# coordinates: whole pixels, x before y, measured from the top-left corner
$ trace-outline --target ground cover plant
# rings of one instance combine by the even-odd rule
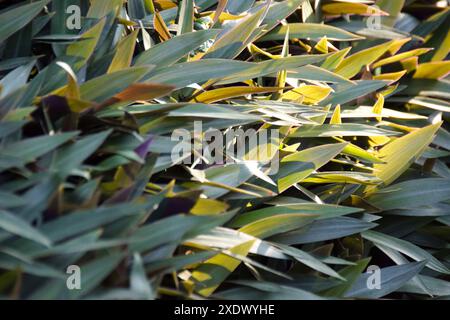
[[[450,296],[450,174],[449,91],[450,12],[447,1],[403,0],[353,1],[289,0],[280,1],[226,0],[30,0],[0,2],[0,297],[4,299],[445,299]]]

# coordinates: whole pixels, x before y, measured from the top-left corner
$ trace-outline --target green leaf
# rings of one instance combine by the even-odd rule
[[[64,287],[66,288],[65,284],[65,280],[66,276],[63,272],[47,264],[42,263],[38,262],[29,261],[25,261],[0,253],[0,268],[7,270],[14,270],[21,269],[23,273],[40,277],[56,279],[62,283],[64,283]]]
[[[143,78],[153,67],[142,66],[144,67],[136,67],[128,68],[108,74],[98,77],[86,82],[80,86],[80,92],[82,99],[90,101],[102,102],[120,92],[124,90],[132,84]]]
[[[292,78],[306,80],[312,80],[331,83],[348,83],[355,84],[346,78],[325,69],[311,65],[309,65],[297,69],[289,73],[289,77]]]
[[[412,31],[411,33],[419,36],[423,38],[424,38],[433,32],[438,28],[442,25],[441,24],[445,22],[447,18],[450,14],[450,10],[448,8],[445,10],[443,10],[436,13],[431,16],[427,19],[422,22],[416,27]]]
[[[402,209],[414,209],[420,206],[426,206],[450,199],[450,179],[445,179],[431,178],[429,179],[424,179],[410,180],[395,184],[387,188],[381,189],[371,195],[367,199],[371,204],[383,210]]]
[[[50,136],[39,136],[39,137],[22,140],[18,142],[4,146],[0,151],[0,159],[5,158],[6,162],[2,161],[0,167],[3,169],[8,169],[14,167],[20,167],[40,157],[62,145],[78,135],[78,132],[72,132],[68,133],[63,133]],[[7,161],[8,158],[14,159],[14,162]]]
[[[287,0],[285,1],[272,3],[266,15],[263,20],[262,25],[265,26],[264,30],[270,31],[284,19],[289,16],[296,11],[299,7],[303,5],[307,0]]]
[[[360,276],[363,271],[367,266],[371,258],[367,258],[362,260],[358,261],[356,265],[346,267],[341,271],[339,273],[342,277],[346,279],[346,282],[327,291],[325,293],[326,296],[337,297],[341,297],[345,295]]]
[[[316,170],[323,166],[340,153],[345,147],[347,143],[343,143],[339,144],[334,144],[315,147],[292,154],[282,159],[280,169],[277,175],[278,187],[279,191],[282,192],[286,190],[295,184],[300,182]]]
[[[3,138],[17,131],[21,128],[23,127],[23,125],[27,122],[23,121],[3,121],[1,122],[0,131],[0,138]]]
[[[133,263],[130,278],[130,284],[131,290],[135,291],[140,294],[143,298],[148,299],[155,299],[155,294],[147,278],[143,263],[142,258],[138,252],[133,255]]]
[[[44,245],[46,246],[50,246],[51,242],[45,235],[25,221],[18,216],[3,210],[0,210],[0,229],[6,230],[8,232]]]
[[[209,182],[205,185],[200,185],[205,195],[211,198],[217,198],[226,194],[231,191],[238,192],[243,192],[243,190],[237,188],[249,180],[253,175],[249,167],[241,163],[234,163],[226,166],[220,166],[208,168],[204,172],[206,181]],[[249,195],[255,196],[254,192]]]
[[[330,55],[324,54],[319,54],[315,55],[308,55],[294,56],[281,58],[274,60],[269,60],[257,63],[247,65],[248,69],[243,66],[240,72],[235,72],[235,74],[229,75],[223,80],[218,82],[218,84],[227,84],[237,82],[243,82],[243,81],[276,73],[283,70],[293,70],[306,65],[318,63],[325,59]],[[231,61],[226,62],[230,63]]]
[[[248,288],[235,287],[235,288],[220,292],[218,295],[222,298],[233,300],[306,300],[322,300],[325,298],[305,290],[291,286],[282,285],[265,281],[234,280],[234,284],[247,286]]]
[[[233,14],[238,15],[243,13],[252,7],[255,1],[253,0],[249,0],[245,2],[243,2],[239,0],[228,0],[227,6],[226,7],[226,11],[227,11]]]
[[[28,79],[33,68],[35,64],[35,60],[25,65],[19,67],[15,69],[9,73],[0,80],[0,88],[3,88],[0,92],[0,96],[6,96],[11,93],[17,90],[26,85]]]
[[[388,83],[384,81],[374,80],[363,80],[359,81],[356,81],[356,85],[345,84],[341,86],[336,89],[334,94],[331,95],[320,104],[325,105],[331,104],[334,105],[340,104],[342,105],[352,101],[358,98],[363,97],[380,89],[388,85]]]
[[[231,108],[223,107],[218,105],[214,105],[204,104],[199,103],[197,104],[186,104],[185,106],[169,112],[167,116],[178,117],[208,118],[228,119],[232,120],[233,119],[256,121],[261,120],[260,116],[248,114],[244,114],[236,111]]]
[[[131,250],[141,252],[149,250],[168,243],[179,243],[185,238],[193,237],[204,230],[213,227],[217,224],[222,223],[230,218],[227,214],[209,217],[201,216],[195,216],[177,215],[157,221],[151,224],[145,225],[138,229],[134,233],[130,238],[130,246]]]
[[[51,221],[42,225],[42,226],[39,230],[49,238],[52,242],[58,242],[77,235],[84,232],[102,227],[124,217],[140,215],[145,211],[146,205],[142,205],[126,203],[121,205],[99,207],[94,209],[75,211],[70,214]]]
[[[376,226],[375,224],[348,217],[337,217],[339,218],[322,219],[324,220],[315,221],[311,224],[301,229],[271,238],[272,241],[290,245],[298,244],[311,243],[341,238],[347,236],[355,234],[372,228]]]
[[[381,280],[379,289],[369,289],[367,284],[372,273],[366,273],[360,276],[354,283],[350,289],[346,292],[345,296],[348,297],[364,299],[374,299],[383,297],[391,293],[396,291],[421,271],[425,265],[425,262],[416,262],[384,268],[380,269],[379,275]]]
[[[109,129],[108,131],[102,132],[88,136],[72,144],[62,148],[58,150],[56,155],[50,166],[50,170],[57,172],[61,174],[68,174],[72,170],[81,165],[83,161],[87,159],[93,153],[99,148],[110,134],[111,132]]]
[[[381,22],[385,25],[389,27],[394,27],[395,23],[405,4],[405,0],[392,1],[388,0],[382,0],[377,2],[377,5],[380,9],[389,14],[389,16],[385,16],[381,17]]]
[[[176,256],[163,260],[152,261],[146,265],[146,272],[156,272],[164,274],[174,272],[182,269],[190,265],[194,265],[205,261],[217,255],[217,253],[213,251],[205,251],[197,253],[179,256]]]
[[[347,124],[325,124],[320,126],[310,125],[305,125],[300,128],[296,131],[291,134],[290,137],[303,138],[318,137],[316,138],[322,137],[323,138],[328,137],[363,136],[369,137],[380,136],[394,136],[399,134],[397,132],[378,128],[373,126],[362,124],[357,124],[349,123]],[[348,148],[345,152],[349,152]]]
[[[173,66],[162,68],[152,73],[145,81],[172,85],[178,88],[182,88],[192,84],[202,83],[211,79],[220,79],[238,72],[252,68],[253,64],[251,63],[239,61],[220,59],[206,59],[208,60],[203,60],[177,64]]]
[[[231,29],[218,37],[213,45],[208,51],[203,59],[220,58],[224,59],[229,58],[233,58],[239,54],[252,39],[254,35],[255,30],[262,20],[264,13],[265,15],[266,8],[262,7],[258,12],[251,14],[247,17],[242,19]]]
[[[361,234],[363,238],[372,242],[375,244],[379,244],[400,252],[404,254],[417,261],[426,261],[426,266],[431,269],[439,272],[445,274],[450,274],[450,270],[436,258],[429,253],[423,249],[407,241],[400,239],[381,233],[373,231],[366,231]]]
[[[80,266],[81,274],[81,290],[71,290],[69,293],[69,299],[79,299],[86,295],[97,287],[118,265],[123,258],[123,253],[113,253],[96,259],[90,262]]]
[[[441,279],[423,275],[418,276],[424,285],[431,294],[435,296],[450,296],[450,282]],[[401,292],[423,294],[424,292],[422,288],[415,282],[411,281],[407,283],[398,290]]]
[[[169,40],[156,45],[138,55],[134,64],[135,66],[150,65],[154,65],[157,69],[174,64],[188,54],[210,39],[214,38],[218,34],[219,30],[215,29],[208,30],[201,30],[199,31],[186,33],[173,38]]]
[[[261,41],[278,40],[283,40],[285,36],[288,26],[289,28],[289,35],[291,39],[297,38],[304,39],[309,39],[317,41],[325,37],[330,40],[337,41],[351,41],[364,39],[361,37],[356,35],[339,28],[323,24],[305,23],[291,23],[288,25],[279,26],[264,36],[260,39]]]
[[[34,19],[43,9],[51,0],[43,0],[19,6],[14,8],[10,10],[4,11],[0,14],[0,21],[2,21],[2,25],[0,29],[0,43],[4,41],[9,37],[24,27]]]
[[[148,13],[154,13],[154,11],[152,12],[147,9],[150,9],[150,6],[148,6],[149,0],[131,0],[127,2],[128,13],[132,18],[141,19],[145,18],[145,17]],[[153,4],[153,0],[149,2]]]
[[[186,0],[182,0],[180,5],[179,7],[180,15],[179,13],[178,29],[177,34],[179,35],[194,31],[193,30],[194,10],[194,5],[193,1]]]
[[[281,248],[286,254],[291,256],[303,264],[309,267],[322,273],[341,280],[345,281],[346,280],[335,271],[319,260],[313,256],[306,252],[298,249],[294,247],[283,245],[276,245]]]
[[[281,205],[273,206],[248,212],[239,215],[229,224],[233,227],[241,227],[245,225],[256,221],[265,218],[281,214],[303,214],[307,217],[312,215],[317,216],[316,219],[325,219],[333,217],[345,215],[361,211],[361,209],[357,208],[347,207],[329,204],[303,203],[299,203],[297,204]]]
[[[448,56],[450,10],[439,1],[375,1],[353,0],[266,0],[126,0],[13,0],[0,3],[0,177],[0,297],[8,299],[331,299],[448,299],[448,231],[450,224],[450,134],[448,130],[450,89]],[[384,263],[381,270],[381,290],[369,290],[366,285],[371,275],[363,271],[370,259],[379,264],[380,252],[397,267]],[[67,290],[67,266],[81,266],[82,290]],[[78,18],[68,6],[80,7],[82,28],[69,30],[68,19]],[[241,139],[226,139],[226,145],[212,130],[225,136],[244,134],[244,151]],[[253,147],[255,134],[271,129],[269,141],[261,136]],[[208,133],[198,135],[199,121]]]
[[[2,203],[2,207],[5,208],[12,208],[21,206],[25,204],[25,200],[21,197],[16,195],[13,193],[2,191],[0,191],[0,203]]]

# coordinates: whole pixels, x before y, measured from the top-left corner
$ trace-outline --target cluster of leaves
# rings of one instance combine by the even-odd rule
[[[360,1],[148,0],[31,0],[0,2],[0,297],[7,299],[148,299],[172,297],[186,298],[263,299],[387,298],[408,299],[446,298],[450,296],[450,174],[449,91],[450,11],[445,1],[399,0]],[[260,162],[240,161],[230,164],[214,164],[205,159],[188,166],[172,158],[172,133],[180,129],[193,130],[195,120],[202,121],[204,128],[230,129],[279,130],[281,136],[269,142],[280,162],[278,174],[270,175]],[[81,266],[81,290],[68,290],[66,269],[71,265]],[[381,267],[381,288],[373,290],[367,284],[369,264]],[[77,25],[77,11],[67,8],[81,9],[81,30],[67,27]]]

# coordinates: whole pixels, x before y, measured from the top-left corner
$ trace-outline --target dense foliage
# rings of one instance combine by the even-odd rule
[[[159,298],[290,299],[356,298],[432,299],[450,297],[450,174],[449,91],[450,12],[446,1],[404,0],[355,1],[288,0],[280,1],[226,0],[26,0],[0,2],[0,297],[7,299],[151,299]],[[240,129],[249,139],[232,139],[214,154],[204,154],[202,148],[207,129],[224,134]],[[189,153],[174,159],[173,152],[181,143],[171,135],[187,131],[196,133],[187,144]],[[278,133],[263,144],[271,151],[260,158],[261,141],[251,150],[250,138],[269,130]],[[80,266],[81,288],[69,287],[74,266]],[[232,157],[230,149],[248,147],[240,157]],[[224,155],[225,163],[214,161],[218,153]],[[196,131],[195,121],[202,124],[203,132]],[[280,167],[273,173],[267,161]],[[374,277],[381,267],[380,284]]]

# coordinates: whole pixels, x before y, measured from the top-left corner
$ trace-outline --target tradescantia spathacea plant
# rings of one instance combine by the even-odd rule
[[[450,297],[450,172],[449,33],[450,12],[447,1],[395,0],[362,1],[144,0],[0,1],[0,297],[4,299],[303,299],[429,299]]]

